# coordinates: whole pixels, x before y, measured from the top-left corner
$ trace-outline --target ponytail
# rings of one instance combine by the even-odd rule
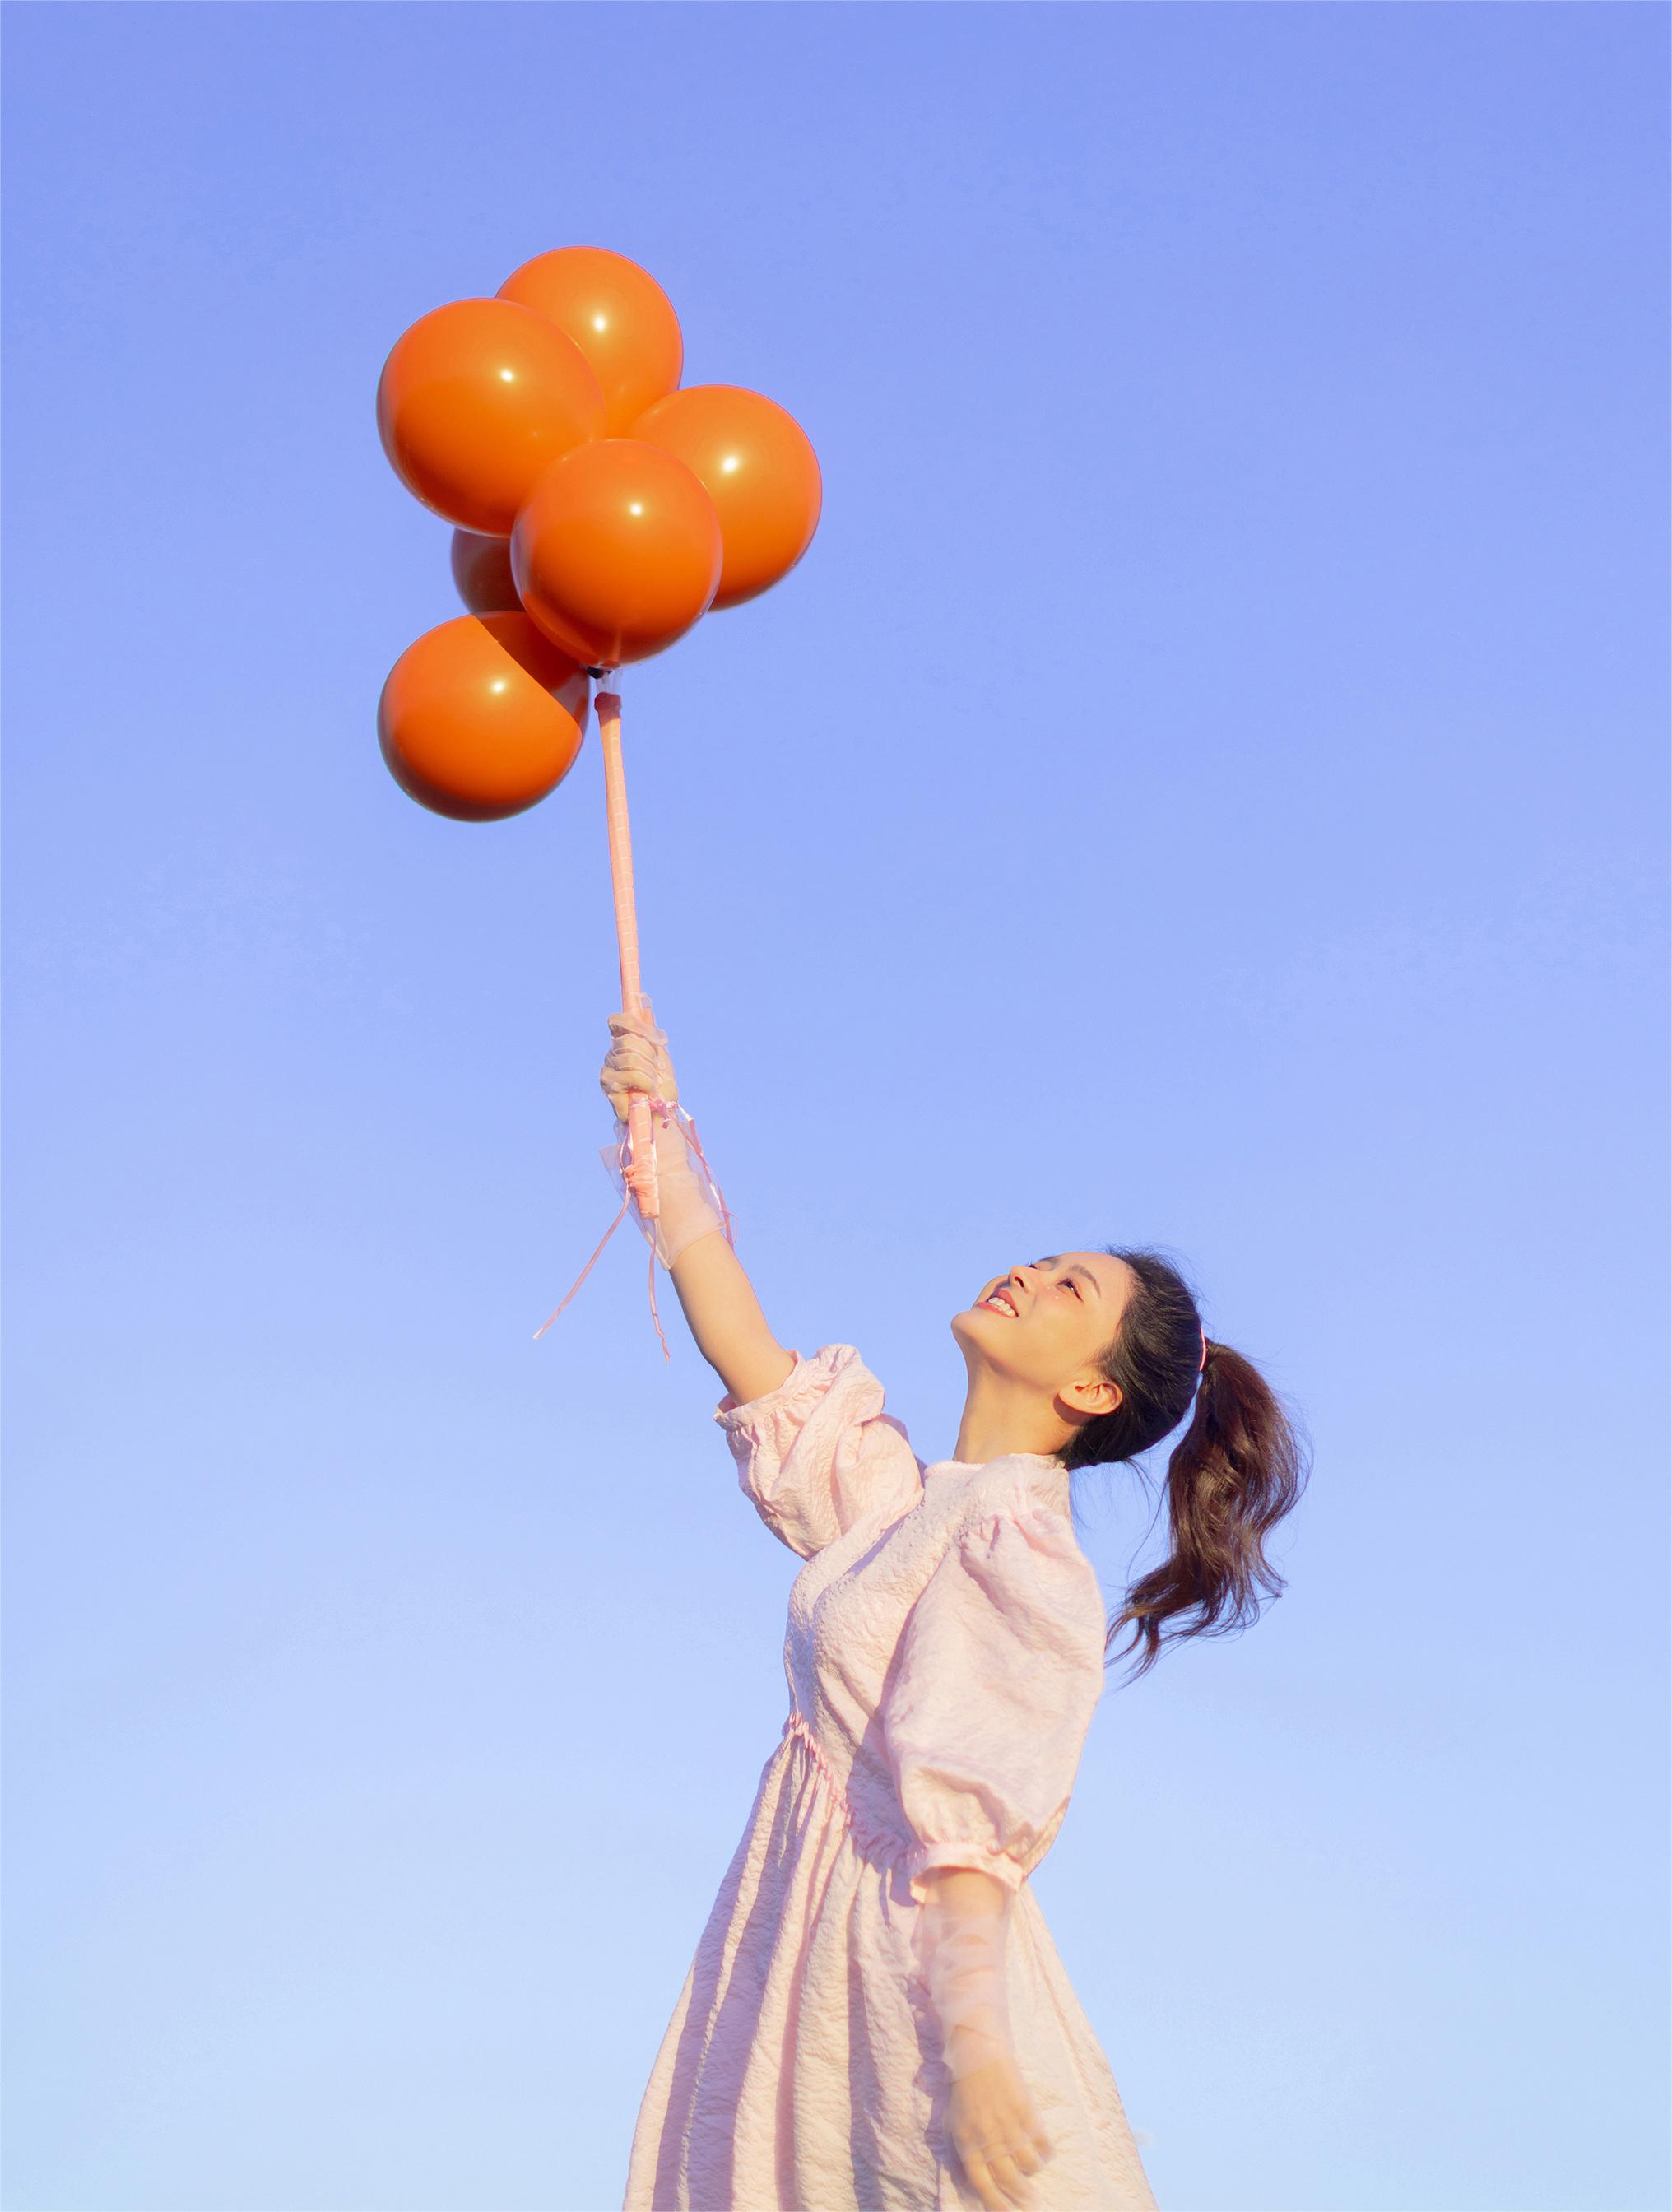
[[[1297,1504],[1308,1476],[1306,1453],[1295,1425],[1264,1377],[1246,1357],[1202,1333],[1195,1297],[1176,1269],[1158,1253],[1104,1248],[1134,1271],[1139,1283],[1122,1315],[1120,1333],[1104,1354],[1103,1372],[1122,1390],[1116,1412],[1085,1424],[1061,1456],[1070,1468],[1134,1459],[1176,1427],[1195,1395],[1189,1426],[1169,1458],[1165,1483],[1171,1547],[1167,1559],[1135,1583],[1109,1632],[1106,1647],[1131,1623],[1134,1639],[1120,1656],[1145,1647],[1134,1679],[1153,1665],[1164,1641],[1230,1633],[1257,1620],[1262,1597],[1278,1595],[1286,1584],[1262,1553],[1263,1538]]]

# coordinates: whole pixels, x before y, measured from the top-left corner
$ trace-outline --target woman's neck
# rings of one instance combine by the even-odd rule
[[[978,1464],[1015,1453],[1056,1455],[1069,1440],[1072,1431],[1049,1407],[1042,1409],[1037,1391],[1021,1388],[984,1370],[972,1376],[953,1455],[958,1463]]]

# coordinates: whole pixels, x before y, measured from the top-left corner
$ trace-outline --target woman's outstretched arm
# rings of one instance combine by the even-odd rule
[[[683,1130],[673,1121],[658,1127],[654,1140],[664,1212],[652,1243],[666,1265],[696,1346],[740,1404],[778,1387],[793,1370],[794,1355],[780,1344],[768,1324],[751,1284],[690,1164]],[[609,1018],[613,1041],[599,1079],[619,1121],[625,1121],[629,1091],[638,1090],[674,1103],[679,1095],[665,1034],[654,1024],[648,997],[643,1017],[618,1012]]]
[[[749,1278],[724,1234],[716,1231],[699,1236],[678,1255],[671,1272],[675,1289],[697,1348],[741,1404],[781,1385],[795,1366],[794,1356],[778,1341],[769,1325]]]

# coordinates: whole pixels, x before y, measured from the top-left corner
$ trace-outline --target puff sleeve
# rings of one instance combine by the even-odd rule
[[[978,1510],[955,1536],[908,1617],[881,1706],[884,1737],[900,1804],[915,1839],[906,1864],[913,1898],[927,1902],[926,1877],[941,1868],[974,1868],[1014,1892],[1045,1856],[1063,1820],[1093,1711],[1104,1686],[1105,1610],[1095,1573],[1063,1515],[1026,1494],[1006,1505]]]
[[[884,1412],[885,1390],[851,1345],[826,1345],[809,1359],[795,1354],[795,1364],[782,1385],[742,1404],[729,1392],[714,1413],[738,1465],[739,1485],[768,1528],[799,1556],[811,1557],[869,1515],[896,1518],[914,1508],[922,1495],[921,1471],[902,1424]]]

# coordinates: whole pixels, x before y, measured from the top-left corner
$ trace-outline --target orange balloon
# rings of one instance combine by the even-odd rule
[[[378,729],[384,760],[398,785],[419,803],[450,818],[477,822],[502,819],[525,811],[549,794],[571,768],[581,745],[588,706],[589,680],[522,612],[502,612],[455,617],[427,632],[405,650],[389,673],[379,701]]]
[[[777,404],[752,390],[725,384],[687,387],[662,398],[634,423],[631,434],[674,453],[693,471],[709,494],[719,518],[724,544],[722,574],[712,605],[715,612],[751,599],[781,580],[806,552],[816,529],[822,507],[822,477],[812,446],[796,420]]]
[[[678,386],[683,366],[683,338],[678,319],[666,295],[644,269],[625,256],[599,247],[571,246],[544,252],[521,264],[499,289],[499,297],[520,302],[552,320],[580,347],[597,376],[605,403],[605,435],[619,435],[651,403]]]
[[[377,393],[377,422],[384,448],[400,478],[423,503],[456,525],[479,532],[507,536],[540,474],[557,458],[603,430],[604,406],[597,380],[579,348],[547,319],[510,300],[461,299],[421,316],[397,341],[383,367]]]
[[[476,614],[521,610],[511,570],[508,538],[487,536],[460,529],[453,532],[451,548],[451,568],[453,580],[465,605]]]
[[[720,573],[723,541],[713,504],[690,469],[661,447],[633,440],[606,438],[576,448],[546,471],[516,523],[510,546],[514,579],[526,611],[555,641],[584,666],[611,666],[642,659],[665,649],[694,624],[710,605]]]

